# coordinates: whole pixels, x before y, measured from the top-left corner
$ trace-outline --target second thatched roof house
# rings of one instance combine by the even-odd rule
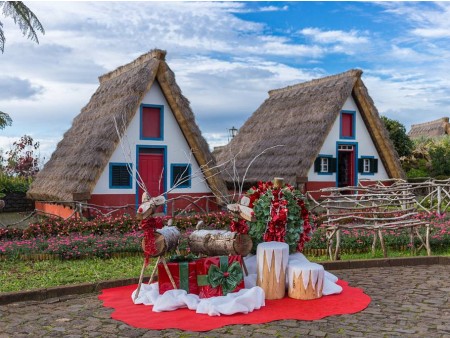
[[[237,178],[251,184],[260,180],[271,180],[275,177],[283,177],[287,183],[296,186],[304,185],[308,191],[326,187],[356,185],[359,179],[383,180],[390,178],[400,178],[404,176],[397,154],[380,118],[377,110],[361,78],[362,70],[351,70],[344,73],[270,91],[269,96],[245,123],[230,143],[215,154],[217,161],[222,164],[234,157],[235,171],[229,170],[225,178],[230,188]]]
[[[439,137],[443,136],[450,135],[450,125],[448,116],[440,119],[418,124],[413,124],[410,131],[407,135],[411,138],[422,138],[420,137],[429,138]]]
[[[130,63],[100,77],[100,84],[88,103],[74,120],[71,128],[67,131],[43,169],[37,176],[28,192],[28,197],[38,201],[36,205],[39,210],[67,217],[73,210],[63,207],[79,200],[104,207],[129,205],[133,208],[140,203],[143,190],[136,183],[137,171],[151,196],[155,196],[168,191],[166,198],[175,198],[181,196],[195,199],[204,196],[215,197],[225,193],[225,185],[212,168],[215,163],[208,146],[197,125],[188,100],[183,96],[172,71],[165,60],[166,51],[152,50]],[[176,204],[169,203],[168,208],[183,208],[184,197]],[[202,206],[206,207],[204,198]]]

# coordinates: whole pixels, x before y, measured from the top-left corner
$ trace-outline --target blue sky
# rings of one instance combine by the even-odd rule
[[[410,125],[450,115],[450,3],[418,2],[124,2],[25,2],[38,17],[47,32],[41,36],[39,45],[23,37],[10,18],[0,17],[6,36],[5,53],[0,55],[0,110],[9,113],[13,120],[13,126],[0,131],[0,148],[7,150],[14,141],[26,133],[41,142],[42,156],[48,158],[74,118],[87,103],[97,87],[99,76],[154,48],[167,49],[167,59],[185,96],[189,99],[199,126],[211,147],[227,143],[227,128],[241,126],[266,98],[269,90],[357,68],[364,70],[363,79],[380,113],[404,124],[409,131]]]

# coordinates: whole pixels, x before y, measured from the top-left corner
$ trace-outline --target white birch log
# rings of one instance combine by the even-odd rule
[[[161,256],[167,252],[173,251],[177,248],[181,234],[176,226],[166,226],[161,229],[157,229],[154,234],[155,240],[156,253],[151,256],[156,257]],[[143,239],[142,244],[143,249],[145,252],[145,239]]]
[[[249,235],[245,234],[241,234],[224,230],[196,230],[189,236],[188,243],[191,252],[195,254],[203,254],[208,256],[231,255],[240,255],[245,256],[249,254],[252,248],[253,243]]]

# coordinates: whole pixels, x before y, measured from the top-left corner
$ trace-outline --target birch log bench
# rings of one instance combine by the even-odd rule
[[[352,230],[361,229],[373,231],[372,253],[374,254],[378,238],[385,258],[387,255],[387,250],[383,236],[384,230],[395,231],[406,229],[409,234],[411,252],[425,248],[429,257],[431,253],[429,238],[430,234],[430,225],[420,220],[416,208],[416,201],[415,196],[405,183],[395,184],[388,186],[378,184],[371,186],[365,186],[338,188],[326,188],[321,190],[323,200],[320,204],[326,211],[324,224],[326,228],[327,248],[331,260],[337,260],[339,256],[341,238],[344,230]],[[416,249],[415,242],[416,237],[420,245]],[[420,228],[424,229],[421,235]]]

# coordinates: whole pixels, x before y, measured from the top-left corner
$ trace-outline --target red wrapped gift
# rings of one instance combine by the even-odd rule
[[[188,262],[184,261],[182,262],[171,262],[167,263],[170,272],[178,289],[182,289],[192,294],[198,294],[199,290],[197,284],[196,262],[194,261]],[[167,291],[173,289],[173,286],[163,264],[161,262],[158,266],[158,277],[159,293],[162,294]]]
[[[218,296],[223,296],[231,292],[236,292],[244,288],[244,277],[242,267],[242,259],[240,255],[236,255],[232,256],[219,256],[209,257],[197,260],[196,264],[197,270],[197,282],[199,290],[199,298],[208,298]]]

